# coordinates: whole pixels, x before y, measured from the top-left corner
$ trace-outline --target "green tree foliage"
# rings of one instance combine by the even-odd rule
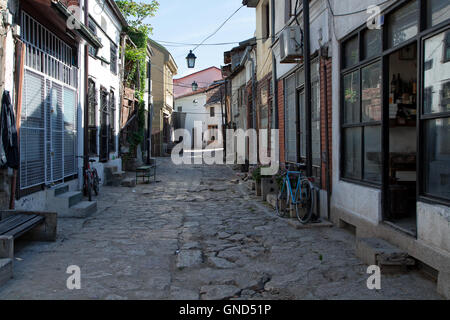
[[[154,17],[159,7],[159,3],[155,0],[153,0],[148,3],[143,1],[125,0],[116,0],[116,2],[121,11],[128,23],[131,29],[134,29],[134,31],[139,31],[143,33],[148,36],[152,33],[152,26],[148,23],[144,22],[147,18]]]
[[[131,133],[128,137],[128,141],[132,150],[136,150],[137,146],[144,141],[145,129],[145,119],[146,115],[144,99],[146,75],[147,70],[146,65],[147,44],[149,37],[152,32],[152,26],[148,23],[144,22],[147,18],[154,17],[159,7],[159,3],[155,0],[147,1],[148,3],[143,1],[125,0],[115,0],[118,6],[125,18],[129,26],[127,33],[130,38],[136,47],[128,45],[125,49],[125,58],[126,62],[125,71],[125,81],[130,88],[133,83],[137,84],[135,94],[139,101],[138,112],[137,116],[138,126],[137,131]]]

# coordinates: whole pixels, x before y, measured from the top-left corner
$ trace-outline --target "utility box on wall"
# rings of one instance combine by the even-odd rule
[[[300,26],[291,26],[282,31],[280,35],[280,63],[298,63],[303,57],[303,41],[302,32]]]

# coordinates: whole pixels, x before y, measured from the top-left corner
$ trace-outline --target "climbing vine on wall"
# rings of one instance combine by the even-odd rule
[[[129,45],[125,48],[125,82],[128,87],[134,87],[136,96],[139,102],[138,106],[137,119],[138,124],[137,131],[131,132],[127,139],[130,146],[130,150],[136,150],[137,146],[144,141],[146,116],[144,97],[146,82],[147,70],[146,66],[147,44],[149,37],[152,32],[152,26],[145,20],[154,16],[160,4],[155,0],[143,2],[131,0],[115,0],[125,18],[129,26],[126,31],[129,37],[135,46]]]

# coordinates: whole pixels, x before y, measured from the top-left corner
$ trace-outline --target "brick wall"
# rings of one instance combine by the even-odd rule
[[[321,154],[324,155],[326,148],[326,134],[325,113],[326,109],[325,100],[325,87],[327,90],[328,118],[328,123],[329,153],[328,157],[329,161],[330,174],[329,175],[331,180],[332,174],[332,69],[332,59],[320,59],[320,90],[321,112]],[[326,181],[327,177],[326,168],[326,164],[327,158],[322,156],[322,168],[321,173],[322,189],[326,189]],[[326,66],[326,70],[327,74],[325,79],[325,64]],[[330,181],[330,186],[332,185]]]
[[[280,166],[284,168],[285,160],[285,138],[284,115],[284,82],[282,79],[278,81],[278,113],[279,135],[279,146]]]

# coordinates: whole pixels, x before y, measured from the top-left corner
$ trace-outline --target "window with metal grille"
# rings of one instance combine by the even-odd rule
[[[111,72],[115,75],[117,75],[117,46],[111,40],[110,45],[110,68]]]
[[[109,110],[110,118],[110,126],[109,147],[109,151],[111,152],[115,152],[116,150],[116,111],[115,98],[114,91],[111,90],[110,95],[110,112]]]
[[[88,124],[88,145],[89,155],[94,156],[98,154],[97,151],[97,120],[96,118],[98,101],[97,103],[97,95],[98,91],[96,89],[94,80],[89,79],[88,90],[88,115],[89,119]]]
[[[21,28],[21,38],[26,47],[23,83],[20,140],[20,186],[21,190],[44,184],[53,184],[77,173],[77,160],[76,156],[77,144],[77,93],[76,89],[77,81],[77,68],[73,65],[75,50],[64,42],[26,13],[22,11]]]
[[[97,33],[97,27],[95,23],[95,22],[90,19],[89,19],[88,23],[88,27],[92,32],[95,36]],[[93,56],[94,58],[96,55],[96,50],[93,46],[89,46],[89,54]]]
[[[105,88],[101,88],[100,95],[100,125],[99,148],[99,160],[102,162],[107,162],[109,159],[109,138],[110,134],[109,115],[108,93]]]

